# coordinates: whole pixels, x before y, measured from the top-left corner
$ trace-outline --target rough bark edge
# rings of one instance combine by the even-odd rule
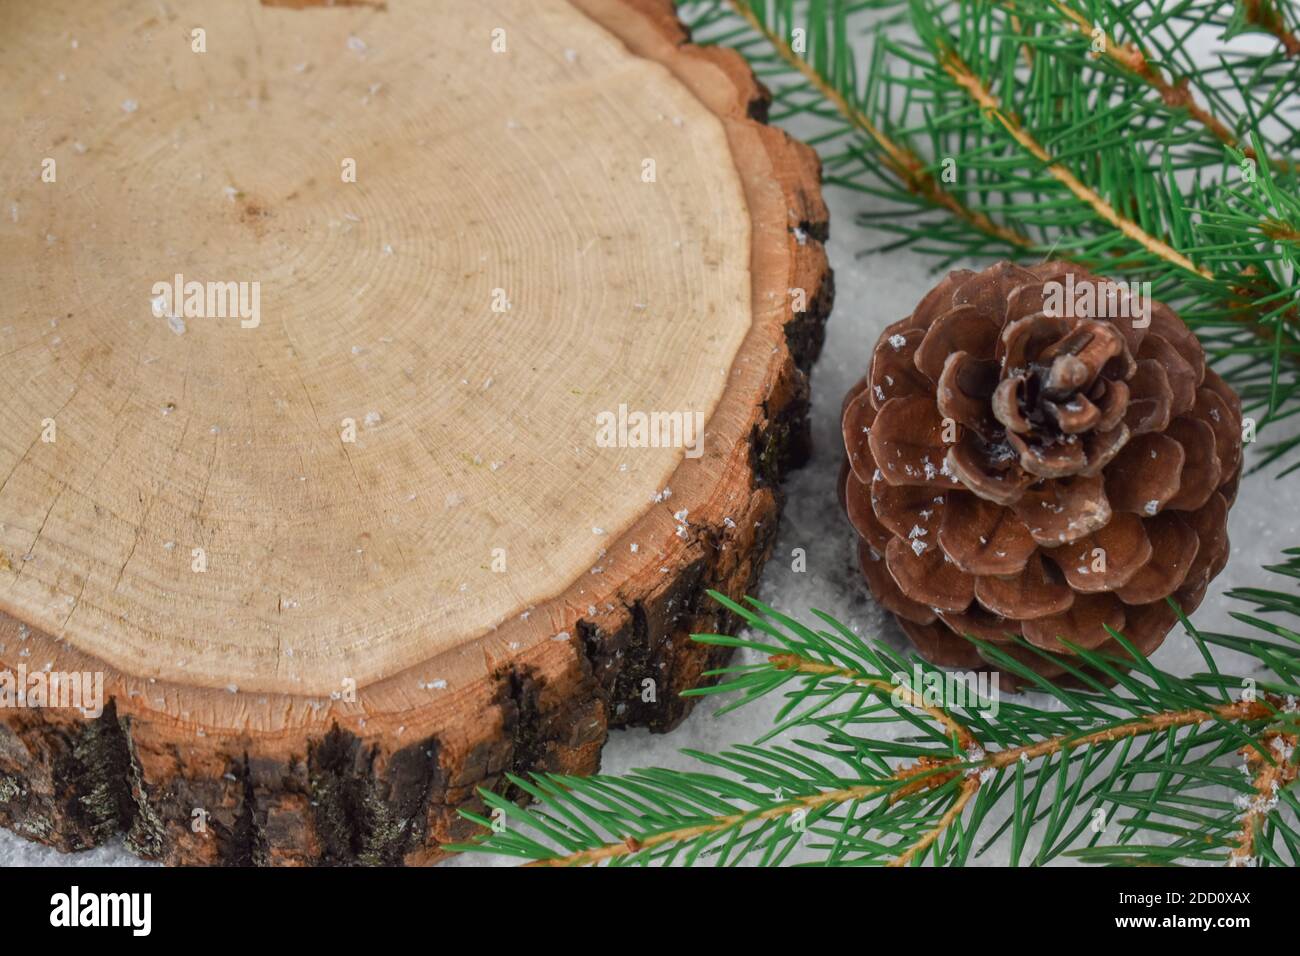
[[[785,304],[784,341],[771,355],[765,380],[771,385],[749,439],[749,489],[731,521],[692,525],[683,568],[646,593],[578,621],[571,665],[545,674],[520,660],[498,670],[486,731],[471,741],[432,733],[394,750],[389,739],[366,738],[336,723],[319,735],[304,735],[295,746],[250,735],[231,735],[217,743],[185,745],[175,730],[119,713],[116,699],[94,720],[61,709],[0,710],[0,825],[67,852],[96,846],[120,832],[133,853],[175,864],[272,865],[424,863],[441,857],[440,844],[465,839],[473,830],[456,811],[481,807],[477,787],[511,793],[506,773],[595,771],[609,728],[642,725],[660,733],[676,727],[692,706],[679,692],[702,683],[704,672],[725,662],[726,650],[693,643],[690,633],[732,631],[736,621],[705,594],[711,588],[738,598],[753,588],[772,547],[782,502],[779,480],[809,454],[808,372],[819,351],[833,298],[833,278],[822,247],[829,221],[820,194],[820,165],[811,149],[764,125],[770,95],[735,51],[693,46],[668,0],[623,0],[623,8],[592,17],[617,34],[610,22],[631,14],[653,24],[674,49],[670,61],[660,60],[722,119],[755,127],[789,208],[790,285],[807,289],[807,311],[797,315]],[[690,61],[707,63],[730,84],[730,90],[706,84]],[[640,699],[646,679],[654,680],[655,702]]]

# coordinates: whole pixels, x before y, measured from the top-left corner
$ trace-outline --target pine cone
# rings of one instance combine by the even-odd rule
[[[1242,470],[1240,400],[1206,364],[1200,343],[1170,308],[1147,299],[1149,326],[1141,328],[1141,300],[1071,264],[1053,263],[1023,268],[1002,262],[980,273],[954,271],[925,297],[911,316],[884,329],[868,373],[846,396],[842,420],[847,459],[840,480],[841,500],[857,533],[862,570],[873,595],[893,614],[925,659],[942,666],[987,667],[965,633],[994,644],[1048,679],[1067,670],[1012,641],[1017,636],[1068,661],[1070,645],[1125,656],[1105,628],[1119,631],[1146,656],[1157,649],[1178,618],[1165,599],[1170,595],[1189,614],[1228,557],[1226,519]],[[1099,295],[1091,312],[1082,296],[1090,285]]]

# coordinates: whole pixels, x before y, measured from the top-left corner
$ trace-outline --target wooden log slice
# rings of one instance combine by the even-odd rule
[[[807,375],[832,297],[816,156],[763,123],[768,96],[736,53],[690,45],[666,0],[352,3],[44,0],[0,5],[0,260],[0,672],[87,677],[84,696],[0,709],[0,823],[68,851],[124,833],[132,851],[177,863],[424,862],[472,829],[456,815],[484,787],[510,792],[506,772],[591,772],[611,726],[672,727],[688,709],[679,694],[719,660],[687,635],[731,628],[706,588],[738,597],[753,585],[776,532],[779,474],[806,451]],[[700,445],[686,432],[641,435],[635,415],[655,412],[706,422]]]

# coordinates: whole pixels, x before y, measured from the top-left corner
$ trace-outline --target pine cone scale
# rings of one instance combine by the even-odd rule
[[[1074,600],[1073,592],[1058,580],[1038,553],[1034,553],[1020,573],[1007,576],[982,576],[976,579],[975,592],[981,606],[997,616],[1020,622],[1061,614],[1070,608]]]
[[[953,491],[947,497],[937,540],[944,553],[960,570],[973,575],[1011,575],[1021,571],[1037,547],[1027,527],[1011,512],[973,494]]]
[[[1142,521],[1131,513],[1119,512],[1112,515],[1110,522],[1096,532],[1070,545],[1065,545],[1047,552],[1074,591],[1085,593],[1117,591],[1129,583],[1140,570],[1150,562],[1153,555],[1153,545]],[[1108,558],[1102,568],[1095,567],[1094,558],[1098,548]]]
[[[959,305],[938,317],[932,327],[926,332],[913,356],[914,365],[928,380],[928,392],[932,392],[942,373],[944,364],[951,353],[962,351],[975,355],[984,355],[991,352],[1001,329],[974,305]]]
[[[921,539],[914,539],[910,542],[894,536],[889,542],[885,553],[887,569],[902,591],[911,599],[937,612],[942,610],[960,612],[968,608],[974,597],[975,579],[957,569],[955,565],[945,561],[940,550],[926,545]]]
[[[960,488],[960,483],[948,471],[944,464],[947,446],[943,440],[944,422],[932,394],[927,396],[916,395],[890,399],[881,406],[869,431],[868,442],[875,462],[885,481],[895,485],[919,485],[936,488]]]
[[[1111,594],[1078,595],[1067,610],[1052,616],[1026,620],[1023,625],[1024,637],[1031,643],[1045,650],[1063,654],[1073,653],[1067,643],[1089,650],[1095,650],[1111,639],[1108,630],[1122,631],[1127,620],[1123,604]]]

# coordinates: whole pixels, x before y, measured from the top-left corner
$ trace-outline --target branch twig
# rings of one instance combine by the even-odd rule
[[[1243,145],[1237,135],[1208,108],[1200,104],[1191,93],[1186,78],[1172,83],[1152,61],[1147,51],[1135,43],[1120,44],[1110,34],[1103,31],[1102,56],[1148,85],[1158,93],[1167,107],[1186,109],[1188,114],[1224,145],[1240,149],[1247,157],[1258,160],[1255,150],[1248,145]],[[1053,5],[1075,25],[1081,35],[1091,38],[1096,27],[1080,12],[1061,0],[1052,0]],[[1291,164],[1275,159],[1269,159],[1269,164],[1279,169],[1289,169]]]
[[[1262,0],[1242,0],[1247,21],[1274,36],[1282,46],[1287,56],[1293,58],[1300,54],[1300,40],[1286,26],[1282,18],[1274,8]]]
[[[847,679],[856,685],[876,690],[886,694],[899,694],[900,698],[911,706],[928,714],[946,729],[951,737],[955,737],[961,748],[965,750],[979,744],[968,729],[944,709],[924,703],[922,697],[909,687],[881,679],[866,677],[849,670],[805,659],[793,654],[779,654],[770,656],[769,663],[779,670],[791,671],[823,677],[835,676]]]
[[[888,136],[779,36],[774,33],[740,0],[725,0],[734,13],[769,43],[788,67],[796,71],[854,127],[866,134],[882,150],[884,166],[894,173],[908,191],[949,212],[983,234],[1026,251],[1042,247],[1031,238],[1018,230],[994,222],[990,217],[967,207],[928,173],[923,159]],[[1201,279],[1219,279],[1208,268],[1196,266],[1188,257],[1157,237],[1149,235],[1136,223],[1118,213],[1109,203],[1060,164],[1052,162],[1045,149],[1012,118],[966,65],[949,51],[952,62],[945,61],[941,66],[1025,148],[1043,164],[1049,173],[1121,233],[1168,263]],[[1179,96],[1179,86],[1170,83],[1152,69],[1141,51],[1123,61],[1130,69],[1163,93]],[[1253,310],[1233,298],[1227,303],[1240,314],[1235,318],[1260,340],[1272,344],[1277,333],[1272,326],[1259,323]],[[1192,111],[1218,137],[1234,135],[1206,110]],[[1087,267],[1093,266],[1065,253],[1056,257]],[[1283,319],[1289,324],[1298,321],[1294,312]],[[1287,358],[1300,363],[1300,355],[1288,352]],[[1196,103],[1188,97],[1189,110]],[[1266,227],[1263,235],[1273,237]]]
[[[947,710],[924,704],[911,687],[789,654],[772,655],[768,661],[777,668],[821,677],[838,676],[887,696],[899,693],[909,704],[929,714],[963,744],[963,755],[940,760],[924,758],[911,766],[900,768],[882,782],[829,790],[796,798],[757,812],[749,811],[714,817],[703,823],[640,837],[630,837],[597,848],[579,851],[551,859],[530,862],[527,866],[560,866],[589,865],[634,854],[661,845],[686,841],[747,823],[785,818],[797,812],[869,799],[892,789],[897,793],[901,784],[911,792],[942,786],[959,774],[966,775],[957,797],[932,828],[898,855],[889,865],[907,865],[935,841],[955,821],[981,786],[987,771],[1006,768],[1021,760],[1038,759],[1061,751],[1212,722],[1246,723],[1274,718],[1278,710],[1272,700],[1240,701],[1205,709],[1166,711],[1083,735],[1057,735],[1034,743],[990,752]]]
[[[1169,264],[1206,279],[1213,279],[1213,274],[1206,268],[1197,266],[1183,254],[1162,240],[1150,235],[1135,222],[1123,216],[1099,194],[1062,165],[1054,162],[1044,147],[1013,117],[1001,108],[1001,104],[954,51],[946,49],[941,66],[984,112],[998,122],[1019,145],[1043,164],[1047,172],[1079,199],[1091,207],[1097,214],[1127,237]]]
[[[1262,736],[1259,741],[1264,747],[1273,751],[1273,759],[1269,760],[1253,747],[1242,747],[1246,770],[1252,775],[1255,796],[1247,802],[1241,820],[1241,832],[1229,858],[1228,866],[1248,866],[1255,858],[1255,842],[1257,833],[1277,803],[1277,796],[1281,790],[1295,782],[1300,774],[1300,769],[1289,759],[1297,744],[1297,735],[1276,732]]]
[[[914,153],[891,139],[860,110],[853,106],[810,65],[793,51],[783,39],[773,33],[739,0],[727,0],[731,7],[753,30],[763,36],[779,55],[844,116],[848,122],[868,135],[882,150],[886,164],[912,192],[937,206],[944,208],[986,234],[1018,247],[1030,248],[1035,245],[1030,238],[1014,230],[996,223],[984,214],[968,208],[946,190],[926,171],[924,162]]]

